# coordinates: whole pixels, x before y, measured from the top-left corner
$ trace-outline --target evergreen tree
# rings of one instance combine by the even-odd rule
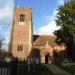
[[[54,32],[56,33],[54,33],[57,37],[56,41],[58,44],[65,43],[66,47],[67,45],[67,51],[68,49],[67,53],[68,57],[72,58],[70,57],[75,58],[75,0],[71,0],[66,2],[65,2],[63,6],[60,6],[58,10],[59,12],[57,14],[57,18],[56,22],[58,26],[61,26],[61,29],[56,31]]]

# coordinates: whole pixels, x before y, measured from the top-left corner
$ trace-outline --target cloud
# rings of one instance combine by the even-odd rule
[[[44,16],[45,21],[49,22],[48,23],[48,24],[41,27],[34,32],[35,35],[54,35],[53,32],[61,28],[62,27],[56,26],[56,22],[54,21],[58,18],[56,16],[59,11],[58,12],[56,8],[53,12],[52,16],[48,15],[49,16]],[[58,7],[59,6],[64,4],[64,0],[57,0]]]
[[[53,33],[56,29],[57,30],[61,28],[57,26],[56,25],[55,21],[51,21],[49,24],[44,26],[40,28],[36,31],[35,32],[34,34],[41,35],[53,35]]]
[[[10,27],[12,20],[13,14],[14,4],[14,0],[0,0],[0,34],[5,38],[6,42],[4,43],[8,44],[9,38],[8,40],[9,37]]]
[[[13,0],[7,0],[7,1],[5,0],[0,1],[0,2],[2,2],[0,3],[1,5],[0,5],[0,20],[6,19],[5,18],[11,17],[12,11],[14,6]],[[2,4],[1,3],[2,3]]]
[[[64,4],[64,0],[57,0],[58,5],[63,5]]]
[[[59,11],[55,10],[54,9],[53,15],[51,17],[51,21],[55,20],[57,17],[56,16]]]
[[[57,10],[54,10],[52,15],[51,16],[49,15],[43,17],[44,20],[48,22],[52,21],[56,19],[56,16],[58,12]]]
[[[56,24],[55,20],[57,17],[56,16],[58,12],[59,11],[55,10],[54,11],[52,16],[46,16],[44,17],[47,22],[50,22],[48,24],[41,27],[34,32],[35,35],[54,35],[53,32],[61,28],[58,26],[56,26]]]

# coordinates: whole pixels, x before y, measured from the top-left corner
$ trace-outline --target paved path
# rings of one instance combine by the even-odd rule
[[[62,70],[56,66],[52,64],[46,64],[44,65],[50,69],[50,71],[51,71],[56,75],[70,75],[70,74]]]

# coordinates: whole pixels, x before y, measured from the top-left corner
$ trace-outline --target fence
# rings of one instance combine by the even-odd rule
[[[26,62],[19,62],[15,61],[14,63],[14,61],[9,63],[3,62],[1,62],[0,65],[0,75],[27,75],[27,64],[24,63]]]

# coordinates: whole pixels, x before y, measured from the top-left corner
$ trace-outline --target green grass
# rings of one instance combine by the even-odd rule
[[[72,75],[75,75],[75,65],[64,66],[60,63],[59,63],[55,65],[57,65],[57,66],[66,71]]]
[[[50,72],[50,70],[46,67],[45,66],[40,64],[40,65],[37,65],[35,66],[35,71],[33,72],[33,69],[31,68],[31,72],[29,73],[30,75],[53,75],[52,72]],[[32,67],[32,66],[31,67]]]

